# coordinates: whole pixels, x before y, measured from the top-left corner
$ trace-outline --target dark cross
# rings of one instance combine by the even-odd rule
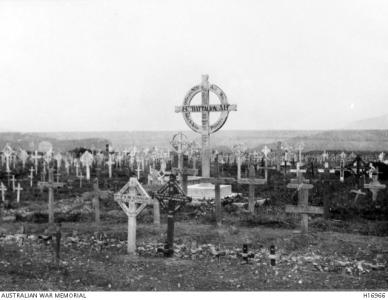
[[[158,249],[159,252],[163,252],[166,257],[172,256],[174,252],[173,248],[174,230],[174,215],[182,206],[191,201],[191,198],[186,196],[182,189],[178,184],[176,180],[176,176],[174,174],[170,174],[170,177],[167,183],[158,190],[153,196],[159,201],[161,206],[167,211],[167,218],[168,216],[167,225],[167,241],[166,245],[164,249]]]
[[[248,174],[248,178],[243,178],[237,181],[240,184],[246,184],[249,186],[248,203],[248,210],[252,213],[254,213],[255,205],[255,197],[254,199],[255,193],[255,186],[260,185],[266,184],[268,180],[261,178],[256,178],[255,169],[253,165],[250,165],[249,168]]]
[[[302,233],[308,233],[308,214],[323,214],[323,209],[320,207],[312,206],[308,206],[308,198],[309,190],[313,188],[313,184],[309,184],[309,180],[304,179],[302,173],[298,170],[296,179],[291,179],[291,182],[286,187],[289,188],[297,189],[298,193],[298,205],[296,206],[290,205],[286,205],[285,211],[288,213],[292,213],[301,214],[302,218],[301,221]]]
[[[188,178],[189,174],[191,176],[193,176],[197,175],[198,171],[197,169],[193,169],[183,168],[182,169],[176,168],[172,168],[172,173],[173,171],[174,175],[180,175],[181,179],[181,185],[184,193],[187,194]]]
[[[323,209],[324,207],[324,218],[327,219],[329,218],[330,210],[330,204],[331,200],[328,194],[329,192],[328,187],[330,186],[330,182],[332,181],[330,178],[330,174],[334,174],[335,173],[335,169],[330,169],[328,164],[324,164],[324,168],[322,169],[318,169],[318,173],[320,174],[320,178],[322,185]]]
[[[222,184],[231,184],[236,182],[237,181],[235,178],[229,177],[220,177],[219,170],[218,159],[216,159],[215,177],[209,178],[203,178],[203,182],[211,183],[215,185],[215,210],[216,220],[217,226],[221,226],[222,222],[221,197],[221,193],[220,186]]]
[[[46,182],[42,181],[38,182],[38,187],[42,189],[44,188],[48,188],[48,205],[49,223],[54,223],[54,188],[63,187],[65,183],[58,182],[54,182],[53,179],[53,170],[51,167],[49,170],[49,175],[48,182]]]

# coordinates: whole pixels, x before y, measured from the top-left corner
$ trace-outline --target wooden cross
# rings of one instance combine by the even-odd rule
[[[237,180],[240,180],[241,178],[241,165],[245,155],[246,147],[246,146],[242,144],[238,144],[233,146],[233,151],[236,157],[237,167]]]
[[[3,204],[5,201],[5,193],[7,190],[7,189],[3,183],[1,181],[0,184],[1,182],[0,187],[2,199]]]
[[[79,175],[79,163],[77,160],[75,163],[76,177],[80,176]]]
[[[53,180],[53,169],[49,169],[49,175],[48,182],[38,182],[38,186],[42,189],[44,188],[48,188],[48,207],[49,223],[54,223],[54,188],[63,187],[65,183],[55,182]]]
[[[10,156],[12,155],[13,151],[11,147],[10,148],[9,144],[6,144],[6,145],[3,150],[3,153],[6,159],[6,171],[8,172],[10,169],[9,163],[10,161]]]
[[[109,177],[110,178],[112,178],[112,165],[115,163],[112,161],[112,157],[109,153],[109,160],[105,163],[108,165]]]
[[[151,198],[138,181],[135,177],[131,177],[129,181],[118,193],[114,194],[114,199],[121,207],[128,217],[128,239],[127,250],[128,254],[135,254],[136,250],[136,217],[146,206],[155,202]]]
[[[15,175],[12,175],[12,180],[11,178],[12,184],[12,191],[15,191],[15,184],[16,178],[15,180]]]
[[[19,156],[22,162],[22,166],[23,170],[25,168],[25,164],[27,160],[28,156],[27,152],[25,150],[21,150],[20,153],[20,155]]]
[[[90,167],[92,164],[93,160],[93,156],[89,151],[85,151],[81,157],[80,159],[81,163],[85,166],[86,170],[86,180],[90,181]]]
[[[236,181],[240,184],[246,184],[249,186],[248,203],[248,209],[252,214],[254,213],[255,205],[255,186],[260,185],[266,184],[268,180],[261,178],[256,178],[255,169],[253,165],[250,165],[248,173],[248,178],[244,178]]]
[[[162,251],[166,257],[172,256],[174,251],[173,250],[174,228],[174,216],[181,206],[185,205],[187,202],[191,201],[191,198],[186,196],[183,191],[181,187],[177,183],[175,174],[170,174],[170,177],[167,183],[158,190],[153,196],[159,201],[161,205],[167,212],[167,242],[164,249],[159,251]]]
[[[330,180],[330,174],[335,174],[335,169],[331,169],[327,168],[329,167],[326,163],[323,169],[319,168],[317,172],[321,174],[322,187],[323,187],[322,191],[324,212],[324,218],[327,219],[329,218],[330,210],[330,206],[331,200],[328,194],[328,183]]]
[[[35,149],[35,154],[31,156],[34,160],[35,169],[35,173],[37,176],[38,166],[38,159],[42,157],[41,155],[38,155],[38,151],[36,150]]]
[[[140,167],[140,163],[137,163],[137,170],[136,168],[137,174],[137,178],[139,181],[140,177],[140,172],[143,171]]]
[[[17,193],[17,197],[16,201],[19,205],[20,201],[20,191],[24,190],[23,189],[23,187],[22,189],[20,184],[19,182],[16,189]]]
[[[172,171],[175,175],[180,175],[181,179],[181,184],[183,191],[185,195],[187,194],[188,178],[189,174],[191,176],[196,176],[199,170],[195,169],[182,168],[182,169],[177,168],[173,168]]]
[[[31,165],[30,171],[30,175],[28,176],[30,179],[30,187],[32,187],[33,183],[33,175],[34,169]]]
[[[300,165],[304,165],[302,163],[302,152],[304,148],[304,144],[302,143],[301,142],[298,146],[298,153],[299,151],[298,161]]]
[[[80,180],[80,188],[82,188],[82,179],[86,177],[84,175],[83,177],[82,171],[78,176],[78,177]]]
[[[368,184],[364,184],[364,188],[365,188],[369,189],[372,193],[372,199],[374,203],[377,199],[378,192],[382,189],[383,189],[387,188],[385,184],[381,184],[378,180],[378,175],[373,175],[372,182],[371,182]]]
[[[302,173],[298,171],[298,177],[295,179],[291,179],[291,182],[286,187],[289,188],[297,189],[298,193],[298,205],[296,206],[290,205],[286,205],[285,211],[288,213],[292,213],[301,214],[301,225],[302,233],[308,233],[308,214],[324,214],[322,207],[308,206],[308,198],[309,190],[313,188],[313,184],[309,184],[309,180],[304,179]]]

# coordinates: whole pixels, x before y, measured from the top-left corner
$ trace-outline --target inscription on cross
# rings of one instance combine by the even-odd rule
[[[195,132],[201,134],[202,146],[202,177],[210,177],[210,135],[218,131],[225,123],[228,117],[230,111],[237,111],[237,106],[228,103],[226,95],[219,87],[214,84],[210,84],[208,80],[209,76],[207,75],[203,75],[201,84],[193,87],[186,95],[183,102],[183,105],[175,108],[175,112],[182,113],[184,119],[187,125]],[[210,92],[215,93],[221,103],[217,105],[210,104],[209,97]],[[221,112],[219,119],[214,123],[210,125],[210,112]],[[191,117],[191,113],[201,113],[202,117],[201,124],[196,124]],[[201,105],[191,105],[191,102],[196,94],[198,94],[201,93],[202,100]]]
[[[136,250],[136,218],[139,213],[148,205],[152,205],[154,202],[135,177],[132,177],[126,185],[118,192],[114,195],[114,199],[120,206],[128,217],[128,239],[127,250],[128,254],[135,254]]]

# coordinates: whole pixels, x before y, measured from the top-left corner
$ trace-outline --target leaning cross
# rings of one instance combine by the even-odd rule
[[[153,196],[159,201],[161,205],[167,212],[167,242],[164,249],[157,250],[163,252],[166,257],[172,256],[174,251],[173,249],[174,229],[174,216],[181,206],[182,206],[187,202],[191,201],[191,198],[186,196],[181,188],[177,183],[175,175],[171,174],[170,175],[169,181],[156,192]]]
[[[202,177],[210,177],[210,158],[211,154],[210,145],[210,135],[218,131],[225,123],[228,117],[230,111],[237,111],[237,106],[228,103],[226,95],[218,86],[208,83],[209,75],[203,75],[201,84],[195,86],[189,90],[184,99],[183,105],[175,108],[175,112],[182,113],[184,119],[187,125],[195,132],[201,135],[202,147]],[[209,96],[210,92],[216,94],[221,103],[216,105],[209,103]],[[220,112],[220,117],[214,124],[210,124],[210,112]],[[199,94],[201,92],[202,100],[201,105],[190,105],[195,95]],[[201,124],[195,123],[190,113],[202,113]]]
[[[136,250],[136,218],[139,213],[149,204],[153,204],[153,200],[151,198],[141,185],[136,178],[132,177],[129,181],[119,192],[114,195],[114,199],[121,207],[128,217],[128,239],[127,250],[128,254],[135,254]]]
[[[304,179],[302,174],[300,171],[296,173],[298,175],[296,179],[291,179],[291,182],[287,185],[287,189],[288,188],[298,189],[298,205],[296,206],[290,205],[286,205],[285,211],[288,213],[292,213],[301,214],[302,219],[301,220],[302,233],[308,233],[308,214],[323,214],[324,212],[322,207],[312,206],[308,206],[308,198],[309,190],[313,188],[313,184],[309,184],[309,180]]]
[[[54,223],[54,188],[63,187],[64,183],[53,182],[53,169],[50,168],[49,171],[48,182],[38,182],[38,186],[42,189],[44,188],[48,188],[48,209],[49,219],[49,223]]]

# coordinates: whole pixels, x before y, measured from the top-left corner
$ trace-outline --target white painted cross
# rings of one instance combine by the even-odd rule
[[[89,151],[85,151],[81,157],[80,160],[82,164],[86,167],[86,180],[90,181],[90,167],[92,164],[93,160],[93,156]]]
[[[56,159],[57,165],[57,171],[59,172],[61,165],[62,159],[62,155],[59,153],[57,153],[54,157],[55,161]]]
[[[16,178],[15,180],[15,175],[12,175],[12,180],[11,178],[12,184],[12,191],[15,191],[15,187],[16,189],[15,184]]]
[[[236,157],[237,165],[237,180],[241,180],[241,165],[244,160],[245,156],[245,152],[247,148],[244,144],[238,144],[233,146],[233,151]]]
[[[38,151],[36,150],[35,149],[35,154],[30,157],[34,159],[35,170],[35,174],[37,175],[38,169],[38,159],[41,158],[41,155],[38,155]]]
[[[136,178],[132,177],[129,181],[119,192],[114,195],[114,199],[121,207],[128,217],[128,239],[127,250],[128,254],[135,254],[136,250],[136,217],[147,205],[151,204],[155,204],[158,200],[151,198],[141,185]]]
[[[34,169],[31,165],[30,171],[30,175],[28,176],[30,179],[30,187],[32,187],[33,183],[33,175]]]
[[[16,189],[17,193],[17,197],[16,201],[19,205],[20,201],[20,191],[24,190],[23,189],[23,187],[22,189],[20,184],[19,182]]]
[[[5,193],[7,190],[7,189],[3,183],[1,181],[0,184],[1,182],[0,187],[2,199],[3,204],[5,201]]]
[[[298,149],[299,154],[298,161],[302,167],[303,164],[302,163],[302,152],[304,148],[304,144],[303,142],[299,144],[297,149]]]
[[[109,160],[105,163],[108,165],[109,177],[110,178],[112,178],[112,166],[114,163],[112,160],[112,156],[113,155],[109,154]]]
[[[22,162],[22,167],[24,170],[26,162],[28,157],[28,153],[25,150],[21,149],[19,156],[19,157]]]
[[[369,189],[372,193],[372,200],[375,201],[377,200],[377,195],[380,190],[386,188],[386,186],[385,184],[381,184],[378,180],[378,175],[373,175],[372,180],[373,181],[368,184],[364,184],[364,188],[365,188]]]
[[[10,171],[10,164],[9,166],[10,160],[10,156],[12,155],[13,151],[11,147],[10,147],[8,143],[7,143],[5,147],[3,149],[3,153],[5,157],[6,161],[6,172]]]
[[[378,158],[380,162],[384,162],[384,158],[385,154],[384,152],[381,152],[378,157]]]

